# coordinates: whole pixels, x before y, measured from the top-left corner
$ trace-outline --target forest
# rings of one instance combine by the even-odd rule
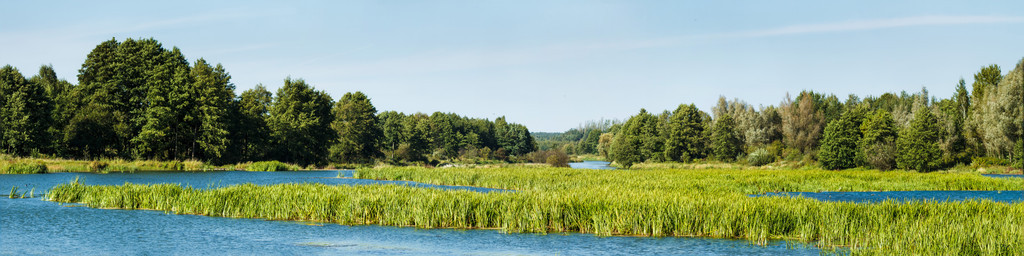
[[[451,160],[516,161],[537,148],[529,131],[524,125],[507,122],[503,116],[493,121],[440,112],[407,114],[393,111],[378,112],[367,95],[360,92],[345,93],[338,101],[301,79],[286,78],[275,94],[261,84],[237,94],[230,75],[221,64],[213,65],[202,58],[190,63],[177,47],[168,49],[155,39],[127,39],[122,42],[112,39],[99,44],[88,54],[77,75],[78,84],[59,79],[51,66],[41,66],[37,75],[28,78],[10,64],[0,69],[0,154],[22,157],[88,159],[197,160],[219,163],[274,160],[309,166],[324,166],[328,164],[372,164],[378,161],[400,164],[418,163],[427,164]]]
[[[897,169],[929,171],[965,165],[986,166],[991,165],[1021,167],[1024,155],[1024,131],[1024,59],[1012,70],[1004,75],[998,65],[983,66],[975,75],[970,90],[963,78],[955,84],[953,93],[947,98],[932,97],[926,87],[917,93],[899,92],[861,98],[851,94],[845,99],[812,91],[802,91],[793,98],[787,94],[782,102],[775,106],[754,107],[741,100],[720,97],[710,114],[691,104],[681,104],[675,110],[652,113],[644,109],[624,122],[604,120],[586,123],[561,134],[541,134],[537,142],[541,149],[554,148],[574,154],[598,154],[626,167],[643,162],[675,162],[710,161],[737,162],[757,166],[784,161],[800,166],[819,166],[826,169],[844,169],[861,167],[884,170]]]

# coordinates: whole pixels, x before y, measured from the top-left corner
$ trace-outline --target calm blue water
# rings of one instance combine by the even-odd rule
[[[378,226],[347,226],[332,224],[308,225],[304,223],[250,219],[239,219],[169,214],[157,211],[96,209],[43,201],[39,199],[9,199],[3,196],[0,200],[0,254],[9,255],[235,255],[498,255],[659,255],[673,254],[694,255],[818,255],[820,250],[793,243],[775,242],[764,247],[750,244],[743,240],[684,238],[600,237],[582,234],[505,234],[495,230],[424,229]],[[19,186],[23,192],[35,187],[37,196],[53,185],[70,181],[77,175],[85,184],[173,183],[202,188],[244,183],[271,184],[294,182],[311,182],[329,184],[362,184],[393,183],[417,186],[432,186],[410,182],[394,182],[336,178],[339,171],[303,171],[299,172],[244,172],[97,174],[66,174],[0,175],[0,193],[7,194],[11,186]],[[445,189],[469,189],[487,192],[479,188],[444,186]],[[351,176],[351,171],[342,171],[343,176]]]
[[[573,163],[569,163],[571,168],[580,169],[617,169],[614,167],[609,166],[610,162],[604,161],[582,161],[584,162]]]

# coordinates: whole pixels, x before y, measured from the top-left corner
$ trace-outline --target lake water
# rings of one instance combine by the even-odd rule
[[[615,169],[617,168],[609,166],[610,162],[604,161],[582,161],[584,162],[569,163],[570,167],[577,169]]]
[[[197,254],[218,255],[454,255],[656,255],[676,254],[693,255],[819,255],[818,249],[800,244],[778,241],[762,247],[740,240],[696,238],[602,237],[585,234],[508,234],[493,230],[424,229],[380,226],[353,226],[168,214],[160,211],[95,209],[73,205],[66,205],[34,199],[9,199],[5,196],[0,199],[0,254],[9,255],[193,255]],[[271,184],[297,182],[356,185],[361,184],[396,184],[438,187],[446,189],[467,189],[484,192],[493,190],[472,187],[438,186],[417,183],[336,178],[340,171],[301,171],[297,172],[208,172],[204,173],[154,172],[127,174],[65,174],[0,175],[0,193],[7,194],[12,186],[18,186],[20,191],[27,191],[34,187],[37,197],[54,185],[71,181],[78,176],[82,182],[92,185],[134,183],[175,183],[200,188],[217,187],[240,183]],[[341,171],[342,176],[351,177],[352,171]]]

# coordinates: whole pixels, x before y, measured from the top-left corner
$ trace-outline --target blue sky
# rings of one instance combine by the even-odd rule
[[[999,64],[1005,73],[1024,57],[1024,3],[1017,1],[573,1],[462,1],[157,1],[94,2],[90,1],[8,1],[0,18],[0,64],[11,64],[30,76],[43,64],[52,64],[60,77],[77,83],[77,71],[90,49],[110,38],[155,38],[167,47],[178,46],[191,61],[200,58],[225,65],[239,93],[260,83],[274,91],[287,76],[303,79],[337,99],[347,91],[367,92],[378,110],[395,110],[408,113],[440,111],[491,119],[503,115],[536,131],[564,131],[587,120],[627,118],[644,108],[657,113],[687,102],[709,111],[720,95],[744,100],[756,106],[778,104],[787,94],[807,89],[844,96],[851,93],[865,96],[927,87],[933,96],[948,97],[961,76],[970,83],[972,75],[983,65]]]

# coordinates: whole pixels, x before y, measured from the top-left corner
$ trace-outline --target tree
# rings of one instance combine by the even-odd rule
[[[67,153],[67,145],[63,139],[64,131],[70,120],[78,109],[75,108],[75,102],[72,93],[74,86],[70,83],[62,79],[58,79],[56,74],[51,65],[40,66],[39,73],[27,81],[41,87],[45,90],[45,97],[51,106],[49,126],[47,128],[46,137],[50,143],[42,148],[41,151],[58,155],[63,155]]]
[[[713,154],[716,159],[724,161],[733,161],[742,151],[741,147],[743,142],[736,136],[735,127],[735,123],[730,114],[724,114],[714,122],[711,140],[711,145]]]
[[[1009,159],[1013,156],[1012,149],[1016,141],[1021,138],[1021,125],[1024,120],[1024,107],[1020,104],[1024,98],[1024,58],[1017,65],[1017,66],[1003,77],[995,88],[988,87],[985,95],[986,99],[983,118],[983,136],[985,148],[989,156]]]
[[[923,172],[927,172],[936,168],[941,155],[938,143],[939,139],[938,135],[939,129],[936,118],[929,109],[924,108],[917,110],[909,127],[901,131],[897,140],[897,152],[899,152],[896,159],[897,167],[903,169],[911,169]]]
[[[783,137],[786,145],[805,154],[811,153],[817,146],[825,121],[823,112],[819,111],[814,100],[814,93],[804,91],[799,95],[794,103],[788,99],[781,104],[782,124]]]
[[[377,116],[378,120],[378,129],[382,132],[381,144],[381,148],[388,153],[388,158],[394,160],[396,151],[400,145],[407,140],[407,136],[404,124],[406,117],[403,113],[392,111],[386,111],[381,113]]]
[[[994,92],[1000,82],[1003,78],[999,65],[992,64],[981,68],[974,76],[970,98],[971,105],[970,112],[965,121],[965,138],[968,147],[973,156],[982,156],[987,154],[985,142],[985,123],[986,109],[989,104],[989,92]]]
[[[667,131],[668,135],[665,144],[665,148],[664,155],[667,160],[682,162],[687,162],[691,160],[703,158],[703,152],[705,137],[703,137],[703,119],[699,110],[692,104],[688,105],[681,105],[673,112],[669,121]]]
[[[235,162],[264,160],[269,155],[272,147],[271,132],[267,122],[269,111],[273,102],[273,94],[266,89],[262,84],[258,84],[254,88],[243,91],[236,100],[232,101],[229,131],[228,135],[229,139],[228,158],[224,161]]]
[[[609,154],[611,147],[612,142],[614,138],[614,133],[602,133],[599,138],[598,149],[599,154],[606,159],[610,159]]]
[[[323,91],[317,91],[303,80],[287,78],[284,82],[284,86],[278,89],[272,106],[269,112],[268,123],[274,139],[274,158],[283,161],[296,163],[301,165],[322,164],[327,161],[328,149],[336,139],[336,133],[331,127],[331,123],[334,119],[331,111],[333,99]]]
[[[51,106],[43,87],[38,84],[28,82],[17,69],[7,65],[0,69],[0,152],[21,156],[25,156],[32,153],[36,153],[50,145],[47,132],[50,126],[50,112]]]
[[[380,140],[383,134],[378,124],[377,110],[372,104],[367,96],[361,92],[347,93],[334,105],[332,112],[335,118],[331,125],[336,133],[337,141],[330,149],[330,156],[332,161],[343,163],[372,163],[374,159],[382,156],[380,149]]]
[[[892,116],[889,112],[883,109],[879,109],[867,117],[860,127],[862,137],[858,143],[858,147],[865,159],[865,163],[874,168],[882,170],[888,170],[895,167],[896,148],[894,144],[895,143],[897,134]]]
[[[845,116],[831,122],[826,126],[818,154],[818,158],[823,168],[832,170],[852,168],[858,166],[857,155],[857,145],[861,135],[858,126],[850,115],[843,115]]]
[[[201,57],[193,66],[191,74],[194,82],[192,88],[194,92],[195,107],[194,111],[195,121],[190,123],[194,136],[191,152],[200,159],[214,159],[221,158],[228,144],[228,136],[230,132],[228,126],[231,110],[231,105],[234,98],[234,86],[230,81],[231,77],[219,63],[213,68]]]
[[[610,154],[611,159],[626,168],[630,167],[634,164],[648,160],[650,152],[645,152],[651,149],[645,143],[644,139],[657,139],[657,136],[651,136],[656,127],[657,121],[651,122],[656,119],[644,109],[641,109],[640,113],[631,117],[614,137],[610,150]]]
[[[140,99],[131,98],[129,104],[140,104],[135,108],[126,105],[124,112],[133,114],[131,120],[143,124],[137,131],[137,135],[130,139],[135,158],[144,159],[154,158],[159,160],[195,158],[195,152],[196,128],[199,119],[195,110],[198,102],[194,100],[196,94],[193,88],[193,78],[187,61],[177,48],[167,51],[161,48],[150,64],[150,69],[140,71],[147,79],[139,81],[139,91],[146,91],[141,95],[131,95]],[[141,57],[137,55],[128,55],[129,60]],[[130,46],[129,41],[124,44]]]

